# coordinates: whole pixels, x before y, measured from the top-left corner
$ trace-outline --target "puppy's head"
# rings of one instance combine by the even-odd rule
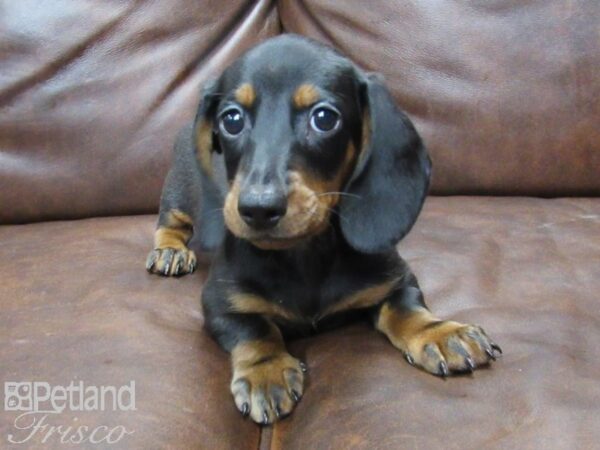
[[[332,214],[338,216],[343,235],[351,246],[360,251],[375,252],[391,247],[411,228],[422,205],[429,181],[430,163],[416,131],[404,114],[397,109],[389,93],[377,77],[363,73],[352,62],[325,46],[297,36],[286,35],[270,40],[251,50],[226,70],[220,78],[205,88],[196,120],[196,144],[203,185],[203,208],[207,216],[199,229],[206,247],[216,247],[222,238],[222,219],[211,220],[207,215],[222,207],[225,226],[235,235],[263,249],[283,249],[292,247],[324,231],[330,223]],[[223,154],[228,183],[223,201],[213,178],[211,161],[214,151]]]

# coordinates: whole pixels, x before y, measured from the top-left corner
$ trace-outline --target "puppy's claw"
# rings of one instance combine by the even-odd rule
[[[485,351],[487,355],[491,360],[496,361],[496,358],[492,350],[488,349],[485,350]]]
[[[467,371],[471,373],[475,370],[475,364],[472,358],[469,356],[470,357],[466,357],[465,361],[467,365]]]
[[[449,372],[447,364],[445,361],[441,361],[439,364],[439,368],[440,374],[443,378],[446,378],[449,374]]]
[[[492,349],[499,352],[499,354],[503,354],[503,352],[499,345],[498,345],[495,343],[491,343],[491,345]]]
[[[300,362],[299,364],[300,366],[300,370],[301,368],[302,372],[307,372],[308,368],[306,364],[304,362]]]
[[[149,260],[146,265],[146,270],[148,271],[152,271],[153,267],[155,266],[156,260],[157,259],[153,258]]]
[[[405,355],[404,355],[407,362],[412,366],[415,364],[414,359],[409,353],[405,353]]]
[[[153,250],[149,255],[146,262],[146,270],[150,272],[152,272],[152,270],[155,266],[158,258],[156,250]]]
[[[269,418],[268,413],[265,409],[263,412],[263,425],[268,425],[269,423]]]
[[[301,398],[296,390],[292,390],[291,392],[291,396],[295,403],[298,403],[300,399]]]
[[[250,411],[250,409],[248,403],[244,403],[242,406],[241,412],[244,417],[246,417],[249,415]]]

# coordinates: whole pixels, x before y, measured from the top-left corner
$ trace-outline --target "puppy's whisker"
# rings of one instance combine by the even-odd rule
[[[347,222],[348,220],[347,218],[343,216],[340,212],[331,207],[327,207],[326,210],[331,213],[335,214],[337,216],[342,220]],[[312,217],[313,217],[319,214],[319,212],[316,208],[314,211],[309,211],[309,216]]]
[[[318,194],[314,194],[318,197],[324,196],[327,195],[336,195],[352,197],[359,199],[363,198],[359,195],[349,193],[345,192],[338,192],[332,191],[330,192],[326,192]]]
[[[336,215],[342,220],[346,222],[349,220],[340,213],[341,212],[334,210],[336,209],[331,208],[327,208],[328,211]]]

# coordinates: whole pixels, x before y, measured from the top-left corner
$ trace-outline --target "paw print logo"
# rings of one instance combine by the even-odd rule
[[[5,382],[5,403],[4,401],[5,411],[30,411],[32,408],[32,382]]]

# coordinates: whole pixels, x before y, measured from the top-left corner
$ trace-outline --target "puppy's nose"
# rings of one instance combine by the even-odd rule
[[[241,217],[250,227],[259,230],[263,230],[275,227],[285,214],[287,209],[287,201],[285,196],[271,191],[260,191],[253,190],[241,194],[238,203],[238,210]]]

